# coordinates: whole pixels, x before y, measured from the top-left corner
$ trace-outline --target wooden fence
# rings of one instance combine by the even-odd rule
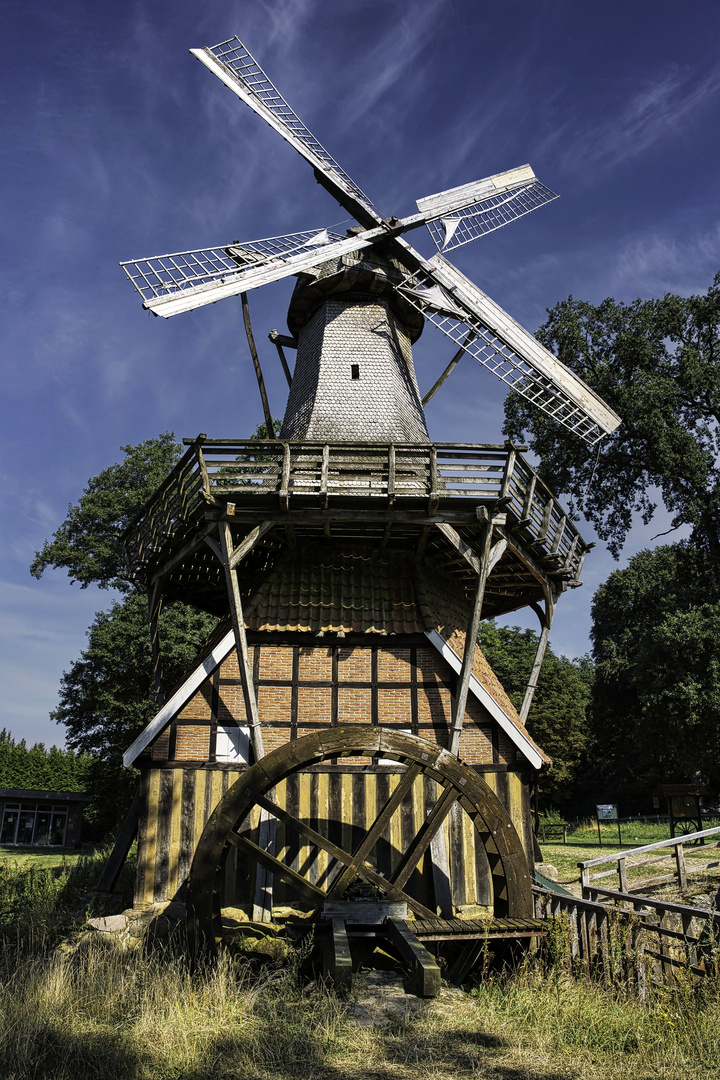
[[[536,918],[556,918],[567,933],[566,951],[572,970],[600,978],[606,984],[621,982],[631,984],[641,1000],[647,1000],[650,984],[673,986],[681,970],[701,979],[718,973],[718,961],[720,953],[720,913],[603,889],[603,895],[612,898],[616,903],[601,903],[596,899],[581,899],[533,886]]]
[[[653,865],[671,858],[675,859],[675,868],[671,873],[639,880],[635,879],[632,883],[634,890],[677,879],[681,890],[687,890],[687,873],[703,870],[718,862],[690,866],[686,863],[684,845],[704,841],[707,837],[715,836],[720,840],[720,826],[633,848],[618,854],[610,854],[579,862],[583,897],[588,896],[591,891],[597,894],[616,894],[611,890],[607,890],[590,885],[598,880],[617,875],[621,893],[629,893],[628,870]],[[594,874],[590,874],[590,868],[613,862],[616,867]],[[647,852],[654,852],[664,849],[663,854],[641,859],[637,857]]]

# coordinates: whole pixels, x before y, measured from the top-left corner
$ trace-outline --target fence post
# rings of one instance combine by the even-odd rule
[[[567,824],[563,824],[563,845],[567,845],[568,841],[567,839],[568,831],[567,833],[568,828]]]
[[[681,843],[676,846],[675,856],[676,855],[677,872],[680,889],[684,892],[687,888],[687,876],[684,857],[684,851],[683,844]]]
[[[582,895],[585,899],[585,893],[588,888],[589,890],[590,878],[590,870],[586,867],[581,867],[581,883]]]
[[[619,883],[620,883],[620,891],[627,893],[628,889],[627,873],[625,857],[622,857],[617,859]]]

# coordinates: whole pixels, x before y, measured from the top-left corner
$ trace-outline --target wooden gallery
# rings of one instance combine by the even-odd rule
[[[406,912],[422,941],[438,941],[444,932],[477,937],[493,918],[505,936],[537,934],[530,886],[535,852],[529,794],[538,772],[550,763],[525,726],[558,597],[576,585],[588,546],[516,446],[432,443],[423,408],[466,352],[580,436],[594,443],[619,422],[600,399],[440,255],[425,261],[399,234],[425,223],[442,251],[470,240],[554,198],[527,166],[419,201],[418,216],[384,219],[298,120],[242,44],[235,40],[194,54],[310,161],[316,177],[360,223],[344,237],[324,231],[123,264],[148,309],[164,317],[239,294],[268,429],[273,430],[245,297],[246,290],[292,273],[297,279],[288,314],[288,335],[272,334],[290,388],[280,436],[266,441],[198,438],[124,534],[129,570],[148,594],[153,655],[159,684],[162,651],[157,628],[161,603],[180,599],[218,616],[218,626],[186,676],[124,757],[141,770],[136,904],[185,901],[191,938],[214,948],[229,920],[270,921],[290,911],[336,915],[372,897],[385,911]],[[542,626],[537,656],[519,715],[477,646],[477,622],[530,605]],[[418,390],[411,350],[427,319],[461,348],[425,397]],[[403,948],[413,936],[405,921],[393,931]],[[338,957],[345,938],[333,920]],[[284,349],[297,350],[292,375]]]

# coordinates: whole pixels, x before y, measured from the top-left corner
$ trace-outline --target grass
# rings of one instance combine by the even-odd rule
[[[81,859],[92,857],[95,853],[95,847],[81,849],[60,847],[50,849],[44,848],[16,846],[8,847],[0,845],[0,864],[7,862],[20,866],[43,868],[50,868],[74,864]]]
[[[688,988],[643,1007],[622,993],[603,990],[589,982],[573,980],[560,971],[544,973],[529,966],[510,977],[496,977],[469,994],[451,989],[410,1017],[382,1029],[353,1027],[345,1002],[316,983],[302,983],[293,965],[269,965],[260,973],[245,961],[224,957],[215,969],[191,975],[182,958],[166,952],[122,952],[112,945],[88,939],[72,951],[18,956],[9,946],[0,957],[0,1074],[7,1080],[106,1080],[288,1080],[299,1076],[317,1080],[426,1080],[557,1080],[583,1077],[589,1080],[705,1080],[715,1076],[720,1053],[720,1001],[716,987],[697,998]]]
[[[649,839],[636,833],[628,844],[618,845],[616,828],[609,826],[600,826],[604,830],[602,846],[597,841],[597,827],[593,825],[595,830],[594,841],[589,827],[582,833],[573,834],[572,842],[565,844],[551,841],[540,845],[544,861],[556,867],[560,883],[568,885],[580,881],[579,862],[585,861],[608,855],[626,854],[631,848],[654,842],[658,839],[668,839],[667,835]],[[715,889],[720,885],[720,865],[704,873],[700,872],[696,880],[692,873],[693,863],[707,864],[716,861],[720,864],[720,834],[716,837],[710,837],[705,845],[691,845],[684,848],[686,867],[689,874],[688,893],[704,891],[714,883]],[[648,877],[672,872],[676,865],[672,854],[666,862],[645,868],[636,869],[628,868],[628,879],[630,883]],[[608,877],[600,883],[610,888],[619,888],[617,877]],[[597,866],[593,872],[614,869],[616,865],[609,861],[606,866]],[[663,854],[659,851],[640,855],[638,859]],[[588,839],[581,843],[580,835],[588,835]]]
[[[675,990],[653,990],[648,1007],[640,1004],[623,985],[605,989],[585,978],[571,978],[561,951],[528,958],[516,971],[488,973],[467,992],[449,988],[414,1014],[381,1027],[364,1028],[353,1025],[352,999],[342,1000],[321,984],[300,974],[298,958],[291,946],[274,941],[264,957],[224,954],[217,966],[192,973],[172,941],[124,952],[114,939],[86,932],[83,893],[96,882],[103,855],[68,866],[48,869],[2,863],[0,889],[0,1076],[5,1080],[291,1080],[417,1080],[648,1080],[708,1080],[715,1077],[720,1056],[720,980],[691,983],[681,977]]]

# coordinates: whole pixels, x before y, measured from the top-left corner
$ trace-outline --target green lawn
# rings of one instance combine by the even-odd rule
[[[0,846],[0,863],[10,862],[22,868],[48,868],[73,865],[81,858],[91,857],[95,851],[94,846],[87,846],[80,849],[59,847],[53,848],[41,848],[29,846]]]

